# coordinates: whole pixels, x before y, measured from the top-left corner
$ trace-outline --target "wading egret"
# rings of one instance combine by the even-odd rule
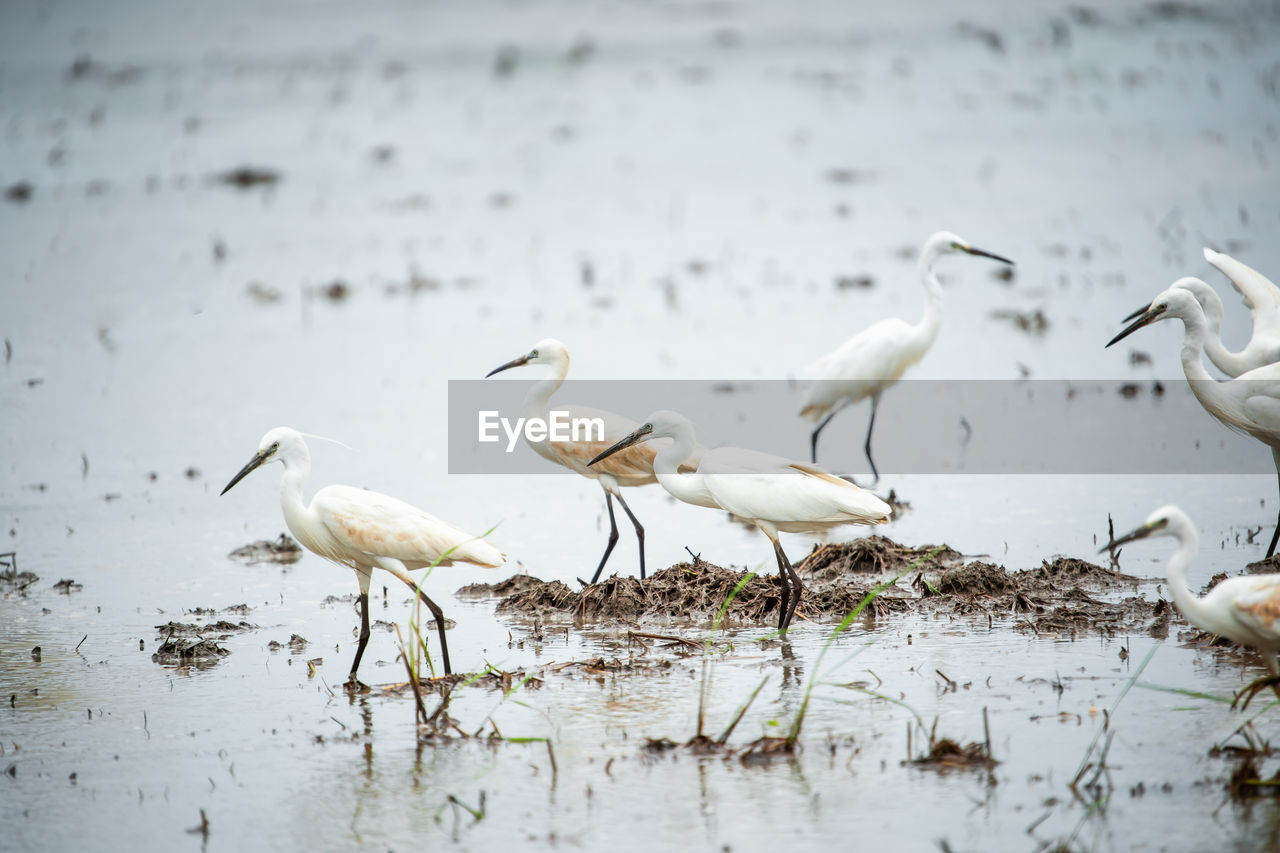
[[[361,627],[357,649],[346,685],[350,690],[362,687],[355,676],[370,635],[369,616],[369,592],[373,568],[384,569],[414,589],[436,620],[445,674],[451,673],[443,612],[419,587],[408,570],[463,562],[493,568],[503,564],[506,556],[494,546],[404,502],[379,493],[343,485],[330,485],[316,492],[309,506],[303,504],[302,494],[310,472],[310,454],[302,435],[286,426],[267,431],[253,457],[222,490],[223,495],[259,466],[278,461],[285,467],[280,483],[281,506],[289,530],[302,545],[319,556],[357,571],[360,589]]]
[[[1181,351],[1182,366],[1192,392],[1210,414],[1231,429],[1248,434],[1270,447],[1280,483],[1280,364],[1272,364],[1248,371],[1233,379],[1219,382],[1210,376],[1203,363],[1204,342],[1207,335],[1207,322],[1203,311],[1194,296],[1184,289],[1174,287],[1161,293],[1141,316],[1107,343],[1109,347],[1146,325],[1165,319],[1181,319],[1184,325],[1184,339]],[[1266,557],[1273,555],[1280,537],[1280,515],[1276,531],[1269,544]]]
[[[1238,352],[1229,351],[1221,340],[1221,324],[1224,314],[1223,302],[1216,290],[1199,278],[1189,277],[1180,279],[1171,286],[1187,290],[1195,296],[1205,315],[1207,326],[1205,352],[1212,363],[1226,375],[1234,377],[1253,369],[1280,361],[1280,289],[1259,273],[1227,255],[1205,248],[1204,257],[1225,275],[1240,294],[1252,317],[1251,337],[1246,346]],[[1145,305],[1124,319],[1127,323],[1146,311]]]
[[[1280,668],[1275,657],[1280,650],[1280,573],[1235,577],[1220,582],[1203,597],[1197,597],[1186,585],[1187,571],[1198,551],[1198,534],[1189,517],[1178,506],[1163,506],[1148,517],[1145,524],[1101,549],[1101,553],[1125,543],[1151,536],[1170,536],[1177,540],[1178,546],[1167,567],[1167,580],[1171,594],[1183,616],[1200,629],[1261,651],[1273,678],[1280,678]],[[1251,694],[1269,681],[1264,679],[1243,691]]]
[[[917,270],[926,294],[924,314],[920,322],[913,325],[895,317],[877,322],[810,366],[809,371],[817,376],[800,412],[801,417],[818,424],[811,433],[811,460],[816,463],[817,438],[823,429],[844,407],[870,397],[871,409],[864,450],[876,481],[878,474],[871,452],[872,431],[881,394],[901,377],[906,370],[919,361],[933,343],[939,330],[943,293],[933,268],[939,256],[958,252],[989,258],[1012,266],[1013,261],[974,247],[953,233],[939,231],[928,238],[919,256]]]
[[[592,466],[639,443],[668,437],[674,442],[658,451],[653,465],[658,480],[669,493],[681,501],[698,506],[723,509],[758,527],[772,541],[778,566],[780,582],[779,630],[787,630],[804,586],[781,547],[778,532],[819,532],[842,524],[886,524],[892,512],[890,506],[871,493],[816,466],[742,448],[726,447],[703,451],[694,472],[682,473],[678,468],[696,452],[695,427],[679,413],[658,410],[644,424],[590,461]]]
[[[588,461],[620,438],[631,433],[639,424],[630,419],[612,412],[575,405],[556,406],[557,411],[565,411],[570,418],[598,418],[604,423],[603,440],[585,437],[569,441],[532,440],[524,433],[525,442],[540,456],[599,483],[605,494],[610,526],[610,532],[606,548],[590,583],[598,580],[619,538],[612,502],[615,496],[634,527],[638,540],[641,579],[645,579],[645,530],[623,499],[620,488],[655,484],[654,461],[657,448],[639,447],[612,458],[608,463],[591,467]],[[531,364],[546,364],[553,368],[552,375],[534,384],[527,394],[523,405],[522,416],[527,419],[543,417],[551,398],[562,386],[567,376],[570,360],[567,348],[559,340],[547,338],[540,341],[528,352],[490,371],[486,378],[509,369]]]

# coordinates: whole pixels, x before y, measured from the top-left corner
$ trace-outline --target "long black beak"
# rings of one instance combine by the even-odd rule
[[[525,355],[514,359],[490,371],[484,378],[488,378],[496,374],[509,369],[525,365],[529,362],[529,356]]]
[[[219,494],[223,495],[249,474],[267,461],[271,453],[270,449],[265,449],[257,452],[254,456],[232,479]]]
[[[1016,265],[1013,261],[1001,256],[984,250],[969,246],[962,249],[970,255],[989,258],[1011,266]]]
[[[628,447],[646,440],[652,432],[652,427],[646,423],[607,449],[595,456],[587,465],[590,466],[615,453]]]
[[[1167,524],[1167,520],[1162,518],[1155,522],[1146,524],[1114,540],[1107,545],[1101,548],[1098,553],[1105,553],[1117,546],[1133,541],[1147,537],[1155,533],[1164,528]]]
[[[1130,322],[1148,310],[1150,304],[1147,304],[1134,311],[1123,319],[1122,322]]]
[[[1142,312],[1140,316],[1107,343],[1105,347],[1109,347],[1141,328],[1162,318],[1166,309],[1163,305],[1148,308]]]

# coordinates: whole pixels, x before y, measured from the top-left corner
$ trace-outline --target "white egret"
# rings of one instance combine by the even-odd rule
[[[781,580],[779,630],[786,631],[804,587],[779,543],[779,532],[818,532],[843,524],[886,524],[892,512],[890,506],[871,493],[816,466],[742,448],[724,447],[702,452],[695,471],[682,474],[679,465],[690,461],[696,450],[694,426],[681,415],[667,410],[652,413],[644,424],[590,461],[591,466],[639,443],[667,437],[674,441],[658,451],[653,465],[659,483],[680,501],[698,506],[722,509],[756,525],[772,541]]]
[[[974,247],[953,233],[939,231],[927,239],[918,258],[917,270],[926,294],[924,314],[920,322],[913,325],[897,318],[889,318],[875,323],[808,367],[819,379],[812,386],[800,412],[801,417],[818,424],[811,433],[811,460],[816,463],[816,451],[819,434],[835,415],[846,406],[870,397],[871,410],[864,450],[877,480],[878,474],[871,452],[871,436],[881,394],[901,377],[906,370],[919,361],[934,342],[940,326],[943,293],[933,268],[939,256],[956,252],[989,258],[1012,266],[1013,261]]]
[[[1184,339],[1181,351],[1182,366],[1192,392],[1210,414],[1231,429],[1248,434],[1270,447],[1280,483],[1280,363],[1256,368],[1229,380],[1219,382],[1208,373],[1202,361],[1208,325],[1203,310],[1193,295],[1185,289],[1173,287],[1158,295],[1146,311],[1107,343],[1108,348],[1145,325],[1165,319],[1181,319],[1184,325]],[[1280,515],[1276,530],[1269,544],[1266,557],[1273,556],[1280,534]]]
[[[310,472],[310,454],[302,435],[286,426],[267,431],[253,457],[222,490],[223,495],[259,466],[278,461],[285,467],[280,483],[281,504],[288,529],[304,547],[323,558],[357,571],[360,589],[361,625],[358,645],[346,685],[350,690],[362,687],[355,676],[370,635],[369,616],[369,592],[373,568],[380,568],[394,575],[415,590],[436,620],[445,674],[451,673],[443,612],[418,586],[409,570],[461,562],[493,568],[504,564],[506,556],[493,545],[404,502],[379,493],[343,485],[331,485],[317,491],[308,507],[301,497]]]
[[[1280,361],[1280,289],[1256,271],[1225,254],[1204,248],[1204,257],[1225,275],[1240,294],[1252,317],[1252,330],[1250,339],[1244,348],[1237,352],[1228,351],[1221,339],[1221,325],[1224,314],[1223,302],[1215,289],[1199,278],[1187,277],[1177,280],[1171,287],[1185,289],[1196,297],[1206,317],[1207,327],[1205,351],[1211,362],[1226,375],[1235,377],[1249,370]],[[1125,318],[1125,322],[1131,321],[1147,310],[1145,305]]]
[[[645,578],[645,530],[622,497],[621,488],[657,483],[653,463],[657,448],[638,447],[613,458],[606,464],[592,467],[588,464],[592,457],[635,429],[639,423],[616,413],[577,405],[557,405],[557,411],[565,411],[569,418],[600,419],[604,423],[603,440],[585,436],[569,441],[532,440],[525,431],[524,440],[540,456],[598,482],[605,493],[610,525],[610,532],[606,548],[590,583],[598,580],[619,538],[612,502],[615,496],[632,523],[638,538],[641,580]],[[521,415],[526,419],[543,417],[552,397],[562,386],[567,376],[570,360],[567,348],[559,340],[548,338],[540,341],[528,352],[490,371],[486,378],[509,369],[531,364],[545,364],[553,367],[552,375],[533,385],[527,393]]]
[[[1177,540],[1178,546],[1167,567],[1167,579],[1170,592],[1182,615],[1200,629],[1261,651],[1274,680],[1280,677],[1280,668],[1276,656],[1280,649],[1280,573],[1233,577],[1220,582],[1203,597],[1198,597],[1186,586],[1187,571],[1198,551],[1198,534],[1190,518],[1179,507],[1168,505],[1154,511],[1142,526],[1110,543],[1100,553],[1125,543],[1151,536],[1170,536]],[[1254,692],[1270,680],[1264,679],[1242,692]]]

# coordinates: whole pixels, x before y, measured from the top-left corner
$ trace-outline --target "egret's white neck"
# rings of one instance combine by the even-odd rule
[[[552,396],[561,388],[566,378],[569,367],[568,357],[549,363],[553,371],[551,375],[535,383],[528,392],[524,402],[522,414],[526,419],[539,418],[546,409]]]
[[[929,247],[920,256],[917,267],[919,277],[926,294],[926,300],[921,321],[914,326],[918,346],[923,350],[927,350],[932,344],[939,330],[943,300],[943,292],[939,281],[934,270],[934,265],[940,253]]]
[[[654,470],[658,480],[664,489],[679,500],[698,505],[706,505],[706,495],[700,484],[700,475],[696,473],[684,474],[679,472],[679,466],[690,458],[696,446],[696,438],[692,430],[683,430],[671,436],[673,443],[657,452],[654,461]]]
[[[1198,534],[1194,527],[1182,519],[1171,519],[1171,531],[1178,541],[1178,546],[1169,563],[1167,570],[1167,579],[1171,595],[1183,616],[1195,624],[1204,627],[1214,624],[1216,620],[1213,614],[1208,612],[1202,600],[1191,591],[1186,583],[1187,571],[1198,550]]]
[[[310,474],[310,460],[306,455],[284,460],[284,469],[280,482],[280,496],[282,509],[288,526],[296,538],[301,538],[299,531],[307,528],[306,519],[310,513],[303,501],[303,491]]]

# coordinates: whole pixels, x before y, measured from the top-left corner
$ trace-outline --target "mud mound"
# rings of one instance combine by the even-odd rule
[[[613,619],[634,622],[648,616],[678,616],[701,622],[714,618],[746,574],[699,560],[694,563],[684,562],[659,571],[642,581],[636,578],[615,576],[576,593],[559,581],[537,583],[504,599],[497,607],[498,612],[537,616],[561,612],[587,619]],[[737,592],[726,615],[736,620],[757,621],[777,613],[779,589],[776,577],[756,577]]]
[[[911,547],[902,545],[882,536],[872,535],[845,543],[820,545],[796,568],[803,578],[811,578],[816,581],[831,580],[858,573],[899,573],[920,559],[919,570],[940,570],[944,565],[959,560],[960,554],[945,545],[927,560],[920,560],[934,550],[936,546]]]
[[[528,615],[540,615],[545,613],[572,610],[576,603],[577,595],[566,585],[559,581],[546,582],[539,581],[523,590],[505,598],[497,605],[497,612],[517,613]]]
[[[944,570],[935,584],[935,590],[944,595],[996,595],[1011,592],[1017,589],[1017,584],[1003,567],[992,564],[975,561],[958,567]]]
[[[1142,578],[1125,574],[1075,558],[1058,557],[1050,561],[1042,561],[1041,567],[1016,573],[1016,577],[1021,587],[1038,589],[1043,588],[1053,589],[1080,585],[1082,583],[1103,586],[1129,585],[1141,582]]]
[[[466,585],[455,591],[458,596],[468,598],[503,597],[533,589],[546,584],[541,579],[528,575],[521,574],[512,576],[502,581],[495,583],[475,583]]]
[[[264,563],[290,564],[298,562],[302,557],[302,547],[284,532],[275,540],[259,540],[236,549],[228,554],[229,558],[248,565]]]
[[[1245,573],[1253,574],[1280,573],[1280,553],[1268,558],[1250,563],[1245,566]]]

